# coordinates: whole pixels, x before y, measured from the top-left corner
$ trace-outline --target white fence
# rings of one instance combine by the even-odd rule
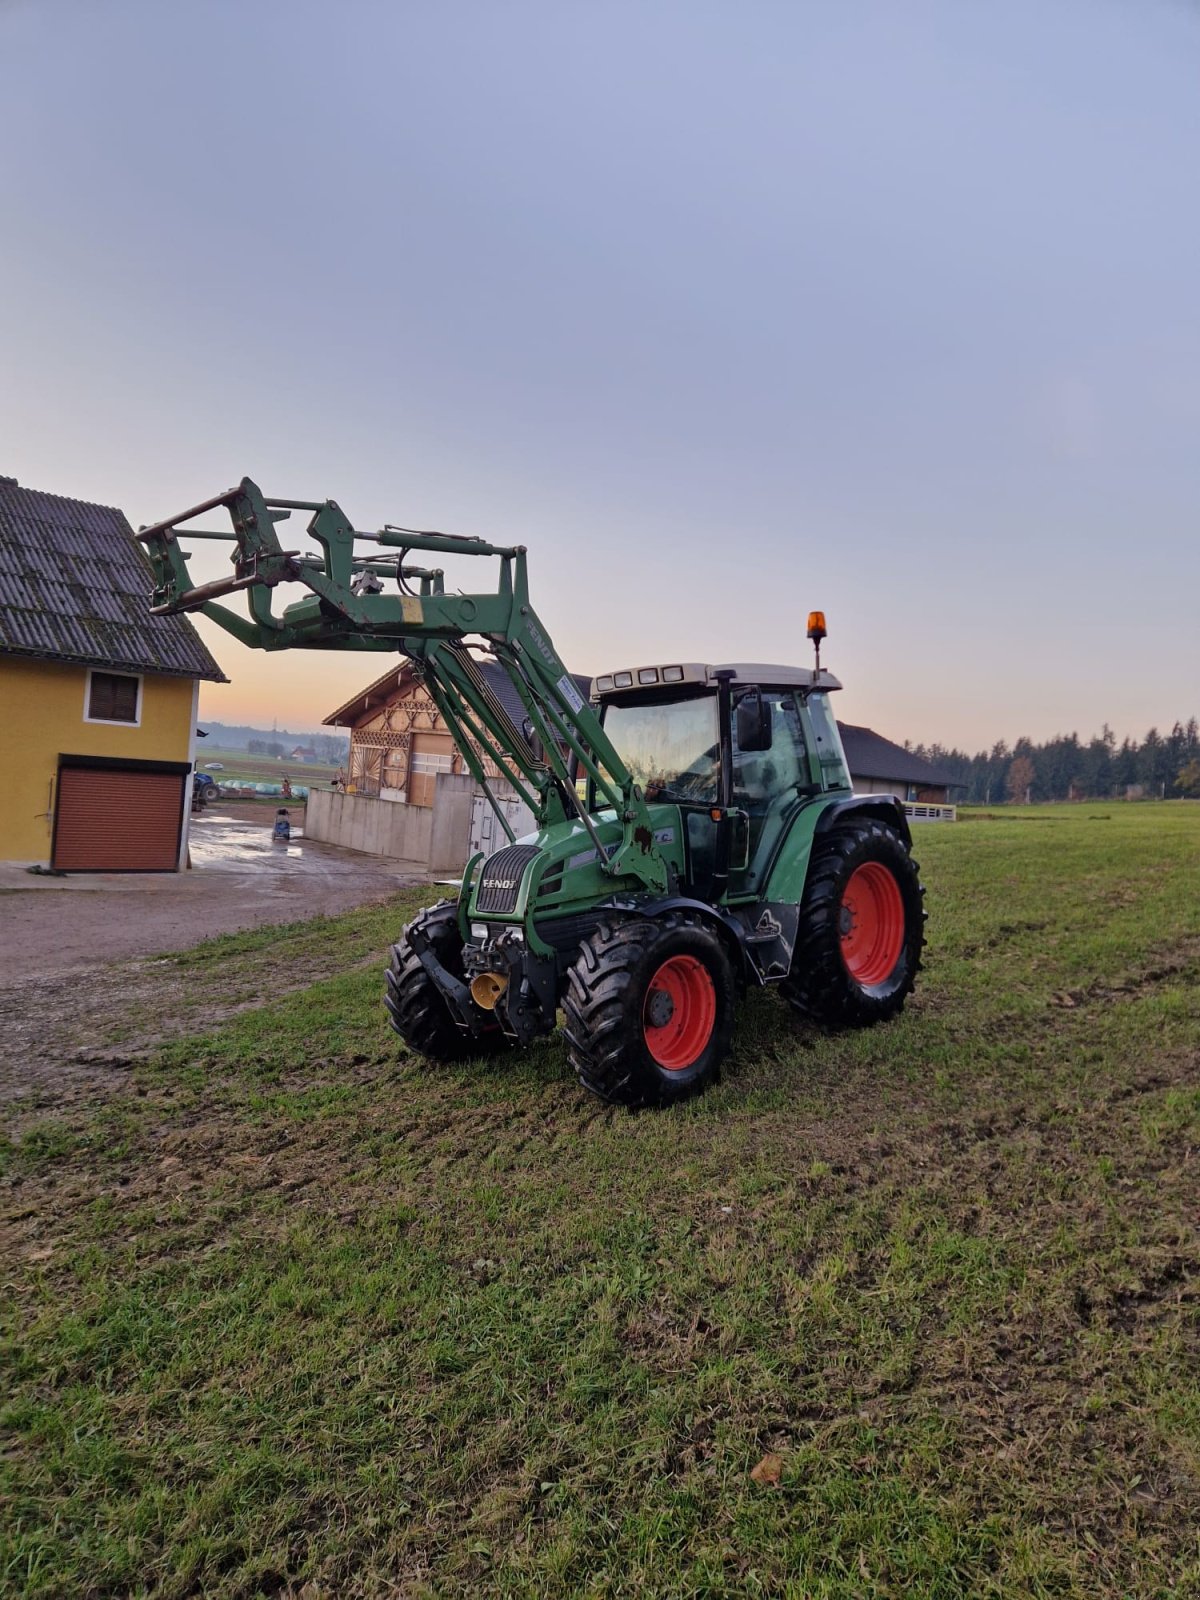
[[[935,821],[952,822],[956,821],[956,806],[949,804],[937,804],[913,802],[904,802],[905,814],[913,821]]]

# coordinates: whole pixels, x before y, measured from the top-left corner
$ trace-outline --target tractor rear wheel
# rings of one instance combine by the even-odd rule
[[[569,1058],[583,1086],[608,1101],[631,1106],[667,1106],[697,1093],[714,1080],[730,1045],[736,999],[734,972],[720,934],[702,919],[674,911],[658,917],[605,919],[583,942],[570,970],[563,1005]]]
[[[874,819],[851,819],[814,843],[790,975],[782,987],[792,1006],[805,1017],[829,1027],[868,1026],[898,1015],[914,985],[924,942],[923,892],[917,866],[897,831]]]
[[[421,963],[407,936],[412,928],[419,926],[427,937],[438,961],[456,976],[463,977],[462,940],[458,925],[456,904],[444,901],[422,910],[403,930],[400,939],[392,948],[386,976],[385,1004],[392,1027],[412,1050],[430,1059],[449,1061],[464,1060],[489,1054],[504,1047],[506,1040],[498,1024],[486,1034],[475,1039],[457,1025],[446,1002]]]

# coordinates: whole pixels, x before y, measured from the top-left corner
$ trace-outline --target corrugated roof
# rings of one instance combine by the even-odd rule
[[[151,617],[149,596],[154,584],[153,571],[121,510],[20,487],[13,478],[0,478],[0,654],[221,681],[228,681],[186,616]]]
[[[955,777],[865,727],[838,723],[850,773],[853,778],[887,780],[935,787],[963,785]]]

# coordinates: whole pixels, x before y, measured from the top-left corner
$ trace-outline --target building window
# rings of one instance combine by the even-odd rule
[[[88,722],[134,725],[140,724],[142,680],[140,676],[89,670],[87,677],[84,720]]]

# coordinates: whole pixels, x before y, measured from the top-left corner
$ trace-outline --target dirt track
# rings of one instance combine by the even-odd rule
[[[39,878],[18,868],[0,867],[0,983],[5,987],[133,957],[147,957],[186,948],[218,934],[348,910],[422,880],[416,866],[305,840],[300,830],[288,846],[271,844],[271,808],[229,806],[193,819],[190,871],[180,874],[131,874],[101,873]]]
[[[213,937],[271,924],[293,924],[384,899],[421,878],[404,864],[296,838],[287,847],[271,845],[269,809],[225,806],[194,824],[191,872],[179,875],[91,874],[58,879],[33,877],[18,869],[0,867],[0,1103],[19,1114],[45,1115],[120,1086],[136,1060],[164,1040],[202,1024],[208,1026],[272,995],[300,988],[327,974],[328,967],[297,956],[285,938],[283,956],[267,947],[224,968],[182,971],[167,956]]]

